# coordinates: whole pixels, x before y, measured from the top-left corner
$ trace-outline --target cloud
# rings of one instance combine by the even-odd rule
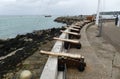
[[[19,15],[24,14],[22,15],[38,14],[44,14],[61,15],[74,15],[79,14],[77,15],[82,14],[89,14],[96,13],[97,7],[98,2],[97,1],[99,0],[0,0],[0,14],[3,15]],[[102,10],[107,11],[116,10],[120,10],[120,1],[118,0],[101,0]]]
[[[107,11],[111,11],[111,10],[115,11],[116,10],[120,11],[120,0],[113,0],[109,1],[111,0],[106,0],[104,4],[105,6],[105,10]]]

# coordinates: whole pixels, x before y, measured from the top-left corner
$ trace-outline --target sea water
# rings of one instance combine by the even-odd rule
[[[40,30],[47,29],[55,27],[55,28],[63,26],[64,24],[59,23],[55,22],[54,23],[54,19],[58,17],[58,16],[47,17],[38,15],[27,16],[29,15],[25,16],[26,15],[18,16],[19,15],[15,16],[11,15],[13,16],[0,16],[0,39],[2,39],[13,38],[19,34],[24,34],[29,33],[35,30]]]

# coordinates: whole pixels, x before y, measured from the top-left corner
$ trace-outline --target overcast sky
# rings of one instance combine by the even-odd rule
[[[98,0],[0,0],[0,15],[39,15],[37,14],[42,15],[46,14],[57,15],[74,15],[87,14],[91,14],[96,13],[97,9]],[[119,11],[120,9],[120,0],[101,0],[102,5],[101,10],[106,11],[117,11],[115,10]]]

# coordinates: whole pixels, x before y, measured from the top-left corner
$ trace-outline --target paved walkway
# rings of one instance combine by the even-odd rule
[[[104,37],[107,41],[108,42],[112,44],[115,48],[117,51],[114,53],[112,63],[112,75],[111,73],[112,79],[120,79],[120,74],[119,76],[120,70],[120,27],[115,26],[114,22],[108,22],[104,24],[103,29],[103,39]],[[109,47],[108,49],[110,49]]]
[[[109,41],[111,41],[110,38],[113,40],[113,39],[117,39],[120,38],[116,36],[113,34],[117,34],[118,36],[118,31],[115,31],[114,29],[119,30],[120,29],[116,29],[117,27],[110,26],[112,27],[108,26],[113,24],[114,23],[110,23],[110,24],[106,26],[103,27],[103,31],[104,29],[103,33],[103,37],[96,37],[96,36],[98,33],[97,27],[95,26],[91,26],[87,31],[87,33],[88,39],[92,47],[95,51],[96,54],[98,58],[103,64],[105,68],[106,72],[107,71],[106,75],[110,78],[108,79],[120,79],[120,74],[119,76],[120,70],[120,52],[115,49],[116,47],[110,43],[114,43]],[[106,28],[107,30],[107,31],[105,30]],[[112,33],[110,32],[111,30],[112,32]],[[104,34],[105,31],[106,34]],[[115,28],[113,29],[110,28]],[[114,42],[116,42],[115,40]]]
[[[106,70],[104,65],[101,61],[97,56],[93,48],[89,43],[87,39],[86,32],[85,34],[86,30],[85,29],[87,28],[83,28],[81,31],[81,37],[80,41],[82,45],[82,48],[80,49],[70,49],[68,53],[80,54],[84,56],[85,56],[85,61],[87,64],[86,68],[84,72],[80,72],[76,69],[78,68],[74,68],[72,69],[73,68],[68,68],[67,75],[67,79],[110,79],[110,78],[107,73],[107,70]]]
[[[82,44],[82,49],[78,50],[80,49],[71,49],[67,52],[72,53],[80,54],[84,56],[85,56],[85,60],[87,64],[87,66],[84,72],[80,72],[76,69],[72,69],[68,68],[67,77],[67,79],[74,79],[72,78],[77,79],[120,79],[120,74],[119,76],[120,70],[120,54],[115,48],[119,49],[120,48],[119,44],[120,46],[120,29],[114,26],[114,23],[106,23],[104,27],[103,28],[103,34],[104,38],[102,37],[96,37],[96,36],[98,33],[97,27],[94,25],[89,28],[88,28],[87,32],[87,36],[82,34],[82,39],[80,39],[80,40]],[[113,44],[115,45],[111,45],[111,43]],[[88,40],[86,39],[87,37],[88,39]],[[83,31],[85,31],[84,29]]]
[[[114,22],[108,22],[104,24],[103,29],[103,37],[109,41],[120,53],[120,27],[115,26]]]

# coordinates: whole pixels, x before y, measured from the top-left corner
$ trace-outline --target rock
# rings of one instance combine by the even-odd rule
[[[82,17],[78,16],[70,16],[72,17],[67,16],[65,17],[59,17],[54,20],[55,22],[66,23],[68,25],[70,25],[75,22],[83,20],[82,19]]]
[[[32,42],[34,40],[30,38],[28,39],[24,39],[24,41],[28,42],[28,41]]]
[[[41,45],[45,44],[51,40],[53,40],[54,35],[55,36],[59,36],[61,34],[60,31],[60,30],[64,29],[63,27],[61,28],[54,28],[45,30],[41,30],[35,31],[32,33],[28,33],[24,35],[18,35],[14,38],[5,40],[0,40],[0,57],[5,56],[9,54],[14,51],[16,51],[15,54],[4,59],[0,60],[0,70],[1,72],[5,70],[8,71],[13,69],[17,67],[18,65],[19,64],[24,60],[31,55],[37,50],[40,48],[41,44],[43,44]],[[18,48],[24,48],[20,50],[16,50],[18,49],[20,49]],[[6,72],[1,73],[4,74],[8,72]]]

